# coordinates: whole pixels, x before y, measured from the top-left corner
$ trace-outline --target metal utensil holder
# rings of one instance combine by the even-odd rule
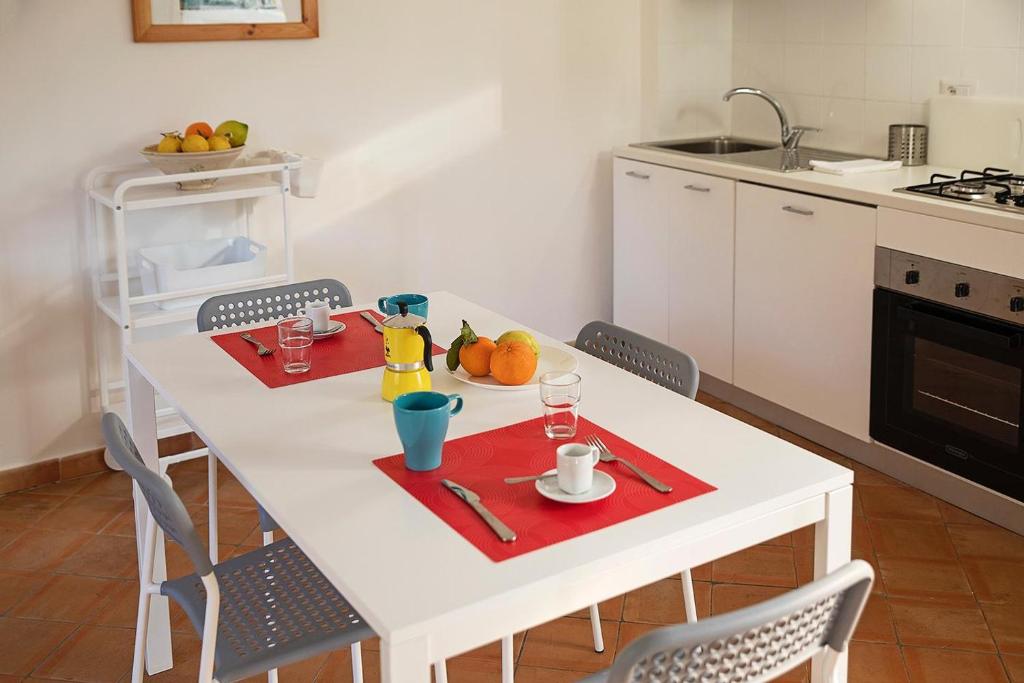
[[[918,124],[894,124],[889,126],[888,155],[888,160],[901,160],[904,166],[918,166],[927,164],[928,127],[924,125]]]

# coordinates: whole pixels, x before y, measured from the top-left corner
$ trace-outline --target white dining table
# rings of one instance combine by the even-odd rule
[[[814,576],[819,577],[851,560],[852,471],[535,331],[541,345],[559,347],[577,356],[582,383],[581,415],[712,485],[718,490],[499,563],[491,560],[377,468],[372,460],[401,452],[390,405],[380,398],[381,369],[372,369],[270,389],[208,338],[217,332],[134,343],[126,349],[126,373],[131,392],[130,427],[146,465],[157,470],[155,394],[174,407],[214,453],[380,635],[383,680],[393,683],[427,683],[431,664],[802,527],[815,525]],[[469,435],[540,416],[539,391],[494,391],[460,382],[447,372],[439,355],[432,376],[434,390],[463,395],[466,407],[451,422],[448,439]],[[465,318],[479,334],[495,338],[505,330],[530,328],[449,292],[429,293],[429,328],[442,347],[456,337]],[[152,610],[147,651],[147,669],[154,674],[173,665],[166,599],[158,597]],[[148,510],[136,500],[137,523],[144,523]],[[845,658],[841,658],[837,680],[846,681]],[[163,552],[158,552],[157,577],[163,577]],[[821,662],[812,665],[814,680],[821,681]]]

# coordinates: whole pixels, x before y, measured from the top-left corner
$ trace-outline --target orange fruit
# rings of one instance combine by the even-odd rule
[[[463,345],[459,352],[459,361],[461,365],[471,376],[484,376],[490,373],[490,366],[491,356],[496,347],[495,343],[490,338],[479,336],[477,342]]]
[[[194,122],[187,127],[185,133],[185,137],[192,135],[199,135],[205,138],[210,138],[214,132],[212,127],[207,122]]]
[[[526,342],[512,341],[497,345],[490,357],[490,373],[503,385],[523,385],[531,379],[537,368],[537,358],[532,349]]]

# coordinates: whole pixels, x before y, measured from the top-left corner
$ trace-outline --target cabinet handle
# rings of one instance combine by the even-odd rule
[[[782,207],[781,210],[804,216],[810,216],[814,215],[814,211],[793,206],[789,205]]]
[[[696,186],[698,185],[689,184],[684,186],[684,189],[704,193],[708,193],[712,190],[710,187]]]
[[[635,171],[627,171],[625,175],[643,180],[647,180],[651,177],[647,174],[645,174]]]

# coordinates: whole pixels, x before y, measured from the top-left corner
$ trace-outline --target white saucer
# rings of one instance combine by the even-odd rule
[[[543,496],[551,500],[564,503],[577,504],[587,503],[601,500],[611,495],[616,490],[616,481],[609,475],[595,468],[592,488],[586,492],[579,494],[570,494],[563,491],[558,487],[557,476],[538,480],[535,483],[536,490]],[[543,474],[549,474],[558,472],[553,468]]]
[[[343,322],[331,320],[331,325],[328,329],[322,332],[314,332],[313,335],[314,339],[323,339],[332,336],[345,330],[346,326]]]

